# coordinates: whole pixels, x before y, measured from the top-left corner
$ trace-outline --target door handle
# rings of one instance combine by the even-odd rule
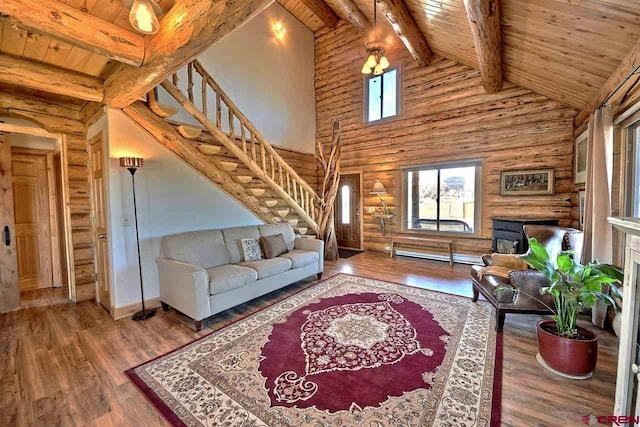
[[[107,234],[101,234],[97,237],[101,240],[103,240],[107,238]]]
[[[4,228],[4,237],[5,245],[10,247],[11,241],[10,229],[8,225],[5,225]]]

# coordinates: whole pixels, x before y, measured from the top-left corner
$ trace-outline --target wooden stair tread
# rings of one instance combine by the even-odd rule
[[[219,150],[220,152],[220,147],[207,144],[202,144],[197,147],[200,152],[204,154],[209,156],[218,154]]]
[[[177,129],[178,133],[182,136],[188,139],[193,139],[197,138],[200,134],[201,132],[201,128],[196,127],[187,125],[181,125],[177,127]]]
[[[155,114],[160,117],[165,119],[174,115],[178,113],[179,108],[159,103],[157,100],[156,89],[154,89],[147,94],[147,104],[150,110]]]

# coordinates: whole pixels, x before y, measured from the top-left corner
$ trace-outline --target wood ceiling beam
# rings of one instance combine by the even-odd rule
[[[116,67],[105,82],[105,101],[110,107],[121,108],[129,105],[158,85],[169,75],[184,65],[210,46],[259,13],[271,4],[274,0],[241,0],[226,2],[210,0],[177,0],[162,20],[160,31],[145,46],[145,60],[142,66],[138,68],[121,64]]]
[[[378,0],[378,5],[397,35],[405,45],[414,59],[422,66],[428,65],[433,55],[428,43],[405,4],[402,0]]]
[[[3,0],[0,4],[0,20],[40,33],[45,33],[55,38],[105,56],[110,59],[135,66],[140,66],[144,58],[144,38],[140,35],[58,1],[44,0]]]
[[[13,91],[9,91],[5,89],[0,89],[0,110],[8,111],[10,109],[36,112],[37,113],[70,118],[78,121],[81,117],[80,112],[62,103],[57,103],[47,100],[39,99],[23,96]]]
[[[590,117],[598,106],[602,104],[606,99],[622,81],[625,77],[631,73],[640,62],[640,40],[638,40],[632,48],[622,60],[616,69],[603,85],[588,102],[584,108],[577,115],[574,120],[574,127],[576,135],[582,132],[586,126]],[[618,92],[617,97],[612,98],[611,103],[615,103],[628,89],[628,85],[632,83],[633,79]]]
[[[102,102],[104,97],[104,90],[103,83],[97,79],[25,60],[19,59],[5,55],[0,55],[0,83],[5,83],[40,90],[58,95],[62,95],[89,101]]]
[[[336,14],[323,0],[300,0],[304,5],[322,21],[331,28],[336,28],[340,18]]]
[[[464,0],[464,3],[473,38],[484,89],[488,93],[497,93],[502,89],[503,81],[502,73],[501,52],[502,45],[501,41],[500,12],[499,0]]]
[[[346,16],[348,21],[365,33],[368,33],[373,27],[371,23],[364,13],[360,10],[353,0],[336,0],[336,4],[342,13]]]

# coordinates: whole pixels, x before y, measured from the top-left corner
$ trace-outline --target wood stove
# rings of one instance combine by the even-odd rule
[[[528,243],[523,228],[525,224],[534,224],[556,226],[558,225],[558,219],[536,219],[514,218],[493,218],[492,252],[496,253],[519,254],[525,253],[528,249]]]

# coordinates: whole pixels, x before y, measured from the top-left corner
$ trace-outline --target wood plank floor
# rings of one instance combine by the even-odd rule
[[[123,374],[124,370],[169,351],[232,321],[240,315],[246,315],[313,283],[310,279],[218,315],[207,321],[202,333],[196,333],[186,318],[175,311],[158,311],[157,316],[144,322],[134,322],[129,319],[114,321],[105,310],[93,302],[59,305],[47,308],[35,307],[0,315],[0,426],[52,425],[133,426],[167,425],[163,419]],[[599,331],[601,337],[598,367],[592,379],[585,381],[572,381],[557,377],[541,368],[536,361],[535,322],[541,317],[507,315],[504,336],[503,424],[514,426],[579,426],[583,415],[607,415],[612,413],[617,355],[617,339],[610,333]],[[471,296],[471,285],[468,276],[469,266],[399,257],[392,260],[383,254],[365,253],[327,265],[324,278],[339,272],[362,275],[467,296]]]

